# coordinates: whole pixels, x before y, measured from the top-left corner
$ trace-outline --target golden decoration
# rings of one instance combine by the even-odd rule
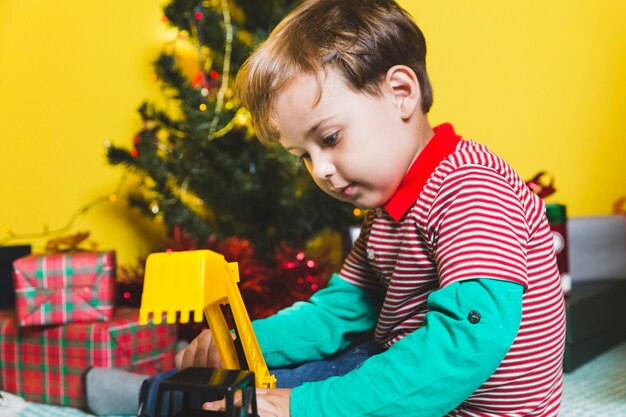
[[[60,253],[72,251],[89,251],[97,248],[97,242],[88,239],[91,233],[87,231],[82,231],[49,239],[46,243],[45,248],[46,252]]]

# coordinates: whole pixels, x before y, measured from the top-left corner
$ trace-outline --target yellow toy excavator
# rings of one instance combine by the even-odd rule
[[[204,312],[224,368],[231,370],[248,369],[253,372],[256,387],[275,388],[276,378],[269,373],[237,285],[239,278],[237,263],[226,261],[222,255],[208,250],[196,250],[192,251],[153,253],[147,258],[140,314],[140,322],[145,325],[150,319],[157,324],[162,322],[165,315],[166,323],[186,323],[190,321],[201,322]],[[207,386],[218,387],[212,392],[226,398],[228,403],[232,404],[233,382],[244,385],[246,397],[255,408],[254,388],[246,385],[251,379],[243,373],[230,377],[222,370],[211,370],[212,374],[201,377],[199,373],[204,372],[197,370],[185,375],[194,375],[187,385],[182,374],[175,378],[176,386],[168,390],[210,390]],[[230,306],[236,337],[234,341],[221,306]]]

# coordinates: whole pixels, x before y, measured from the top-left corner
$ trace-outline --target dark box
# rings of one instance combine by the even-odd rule
[[[564,371],[569,372],[592,359],[615,345],[626,339],[626,327],[624,323],[626,319],[626,280],[622,281],[574,283],[571,293],[566,299],[566,342],[564,360]]]
[[[0,246],[0,309],[15,309],[15,293],[13,277],[13,261],[19,258],[31,254],[31,245],[17,245],[15,246]]]

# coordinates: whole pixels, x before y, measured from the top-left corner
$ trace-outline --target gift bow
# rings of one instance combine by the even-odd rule
[[[84,232],[79,232],[49,239],[46,243],[45,248],[47,252],[59,253],[71,251],[83,251],[94,250],[98,245],[92,240],[87,240],[91,232]],[[87,245],[87,247],[81,246],[82,245]]]
[[[549,175],[544,171],[540,171],[530,180],[526,181],[526,185],[536,194],[542,199],[554,193],[556,190],[554,186],[554,177],[550,176],[549,183],[545,183],[541,181],[542,177]]]
[[[626,215],[626,195],[617,199],[614,204],[613,209],[614,214],[619,214]]]

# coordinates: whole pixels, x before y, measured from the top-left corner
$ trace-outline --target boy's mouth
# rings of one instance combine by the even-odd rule
[[[343,187],[334,187],[330,190],[335,193],[339,195],[344,198],[350,197],[353,194],[355,186],[353,182]]]

